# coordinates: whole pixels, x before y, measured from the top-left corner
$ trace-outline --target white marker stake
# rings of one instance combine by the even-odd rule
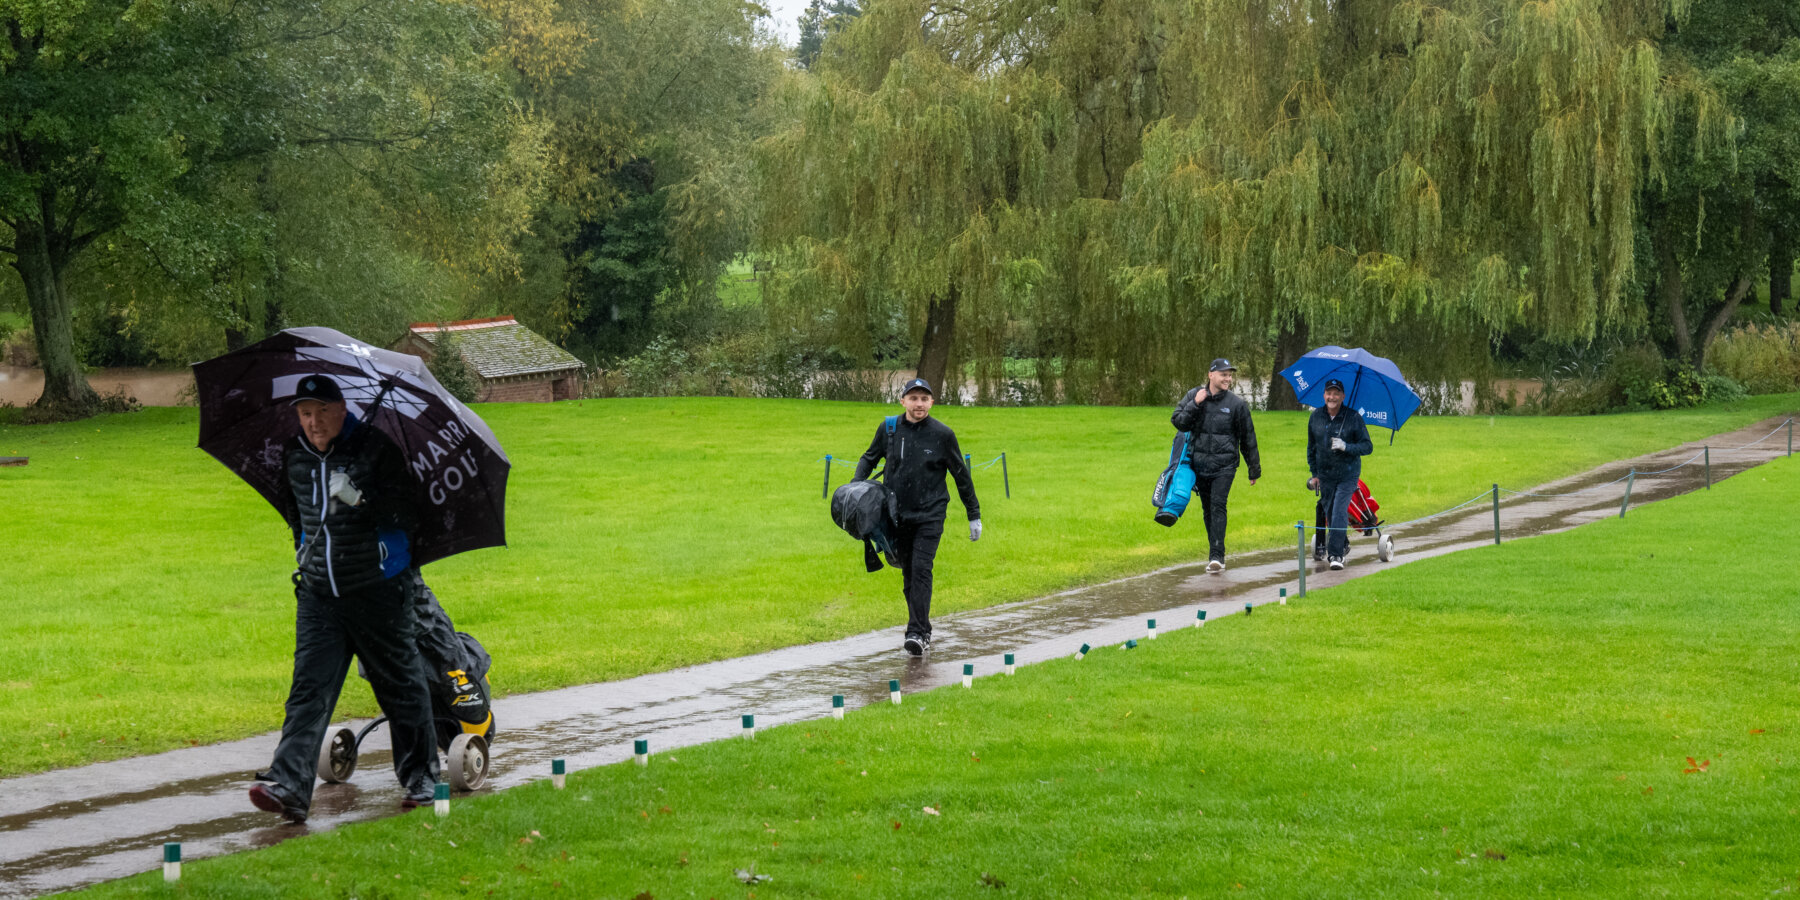
[[[643,766],[647,766],[649,758],[649,743],[647,739],[636,739],[634,742],[634,756],[638,765]]]
[[[1197,611],[1197,627],[1203,627],[1206,620],[1206,612],[1203,608]]]
[[[840,720],[844,718],[845,710],[844,695],[833,695],[832,700],[832,717]]]
[[[1281,588],[1279,592],[1279,601],[1280,605],[1287,605],[1287,592],[1286,588]]]
[[[745,714],[741,716],[742,732],[742,736],[746,739],[754,739],[755,733],[754,714]]]
[[[1084,658],[1091,649],[1089,645],[1085,643],[1083,643],[1075,655],[1075,660],[1080,660]]]
[[[566,767],[565,760],[561,759],[554,759],[552,762],[552,780],[555,789],[560,790],[564,789],[566,785]]]
[[[1148,639],[1153,640],[1157,638],[1157,627],[1155,618],[1148,619],[1147,634]]]
[[[889,685],[891,702],[896,705],[902,704],[902,697],[898,680],[890,680]]]
[[[1005,675],[1011,676],[1015,674],[1015,654],[1007,653],[1004,656]]]
[[[450,806],[450,785],[444,782],[440,782],[435,785],[434,794],[434,806],[437,817],[442,818],[449,816]]]
[[[974,668],[973,664],[963,664],[962,683],[965,688],[972,688],[972,684],[974,673]]]
[[[180,879],[181,871],[181,843],[164,843],[163,848],[163,869],[165,882],[175,882]]]

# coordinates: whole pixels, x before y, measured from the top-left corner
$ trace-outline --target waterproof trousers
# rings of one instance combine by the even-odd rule
[[[898,526],[893,536],[894,555],[902,570],[904,591],[909,617],[906,633],[930,636],[932,628],[929,618],[933,583],[933,566],[945,523],[941,520],[922,523],[905,523]]]
[[[296,644],[293,675],[281,736],[268,775],[310,808],[321,744],[354,655],[359,660],[388,723],[395,771],[403,788],[429,791],[438,779],[440,768],[436,750],[425,665],[416,643],[412,590],[405,577],[397,577],[342,597],[317,596],[303,584],[297,588]]]
[[[1209,560],[1224,561],[1228,495],[1236,474],[1236,469],[1215,475],[1197,475],[1192,493],[1200,498],[1209,545]]]
[[[1328,557],[1342,558],[1347,556],[1349,536],[1348,508],[1357,488],[1357,480],[1353,478],[1348,481],[1332,481],[1320,480],[1319,499],[1315,513],[1315,546],[1325,546]]]

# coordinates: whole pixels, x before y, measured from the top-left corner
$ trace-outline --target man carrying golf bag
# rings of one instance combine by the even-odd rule
[[[891,561],[901,569],[909,617],[903,648],[918,657],[929,647],[933,628],[929,619],[934,563],[948,509],[948,494],[944,481],[946,472],[953,476],[969,521],[970,541],[979,540],[982,530],[979,506],[969,468],[952,429],[929,416],[935,399],[930,384],[918,377],[905,384],[902,399],[906,414],[886,418],[858,463],[854,480],[868,479],[879,461],[886,460],[884,483],[894,496],[896,524],[891,535]]]

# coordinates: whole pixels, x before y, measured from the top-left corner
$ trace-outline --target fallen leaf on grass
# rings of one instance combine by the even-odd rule
[[[933,816],[941,816],[940,812],[936,809],[930,806],[926,806],[922,808],[922,813]]]
[[[981,876],[981,883],[986,886],[996,889],[1003,889],[1005,886],[1005,882],[992,874],[984,872]]]
[[[1685,757],[1689,767],[1683,769],[1683,774],[1705,774],[1710,766],[1710,759],[1703,760],[1698,762],[1692,757]]]
[[[1650,786],[1646,786],[1643,790],[1642,793],[1647,796],[1653,795],[1654,787]]]
[[[1750,734],[1761,734],[1765,733],[1765,729],[1750,729]]]
[[[655,900],[654,896],[646,890],[645,892],[641,892],[632,899],[634,900]]]
[[[755,873],[754,866],[750,870],[740,869],[734,869],[734,875],[742,882],[746,884],[753,885],[766,881],[772,880],[772,875],[762,874]]]
[[[1488,859],[1499,860],[1504,860],[1507,858],[1505,854],[1493,849],[1487,849],[1484,854]]]
[[[898,821],[894,821],[892,824],[892,828],[897,831],[902,829],[902,823]]]

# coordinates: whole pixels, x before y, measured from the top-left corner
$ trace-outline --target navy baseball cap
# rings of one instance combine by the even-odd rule
[[[1334,378],[1326,381],[1323,386],[1322,390],[1328,390],[1335,388],[1340,391],[1345,391],[1345,384],[1340,380]]]
[[[332,378],[321,375],[310,375],[301,379],[296,388],[295,396],[289,405],[293,405],[306,400],[314,400],[327,403],[342,402],[344,397],[339,387]]]
[[[922,390],[935,397],[934,391],[928,381],[922,378],[914,378],[905,383],[902,393],[903,397],[911,392],[915,390]]]
[[[1219,358],[1212,361],[1209,371],[1216,372],[1234,372],[1238,369],[1225,358]]]

